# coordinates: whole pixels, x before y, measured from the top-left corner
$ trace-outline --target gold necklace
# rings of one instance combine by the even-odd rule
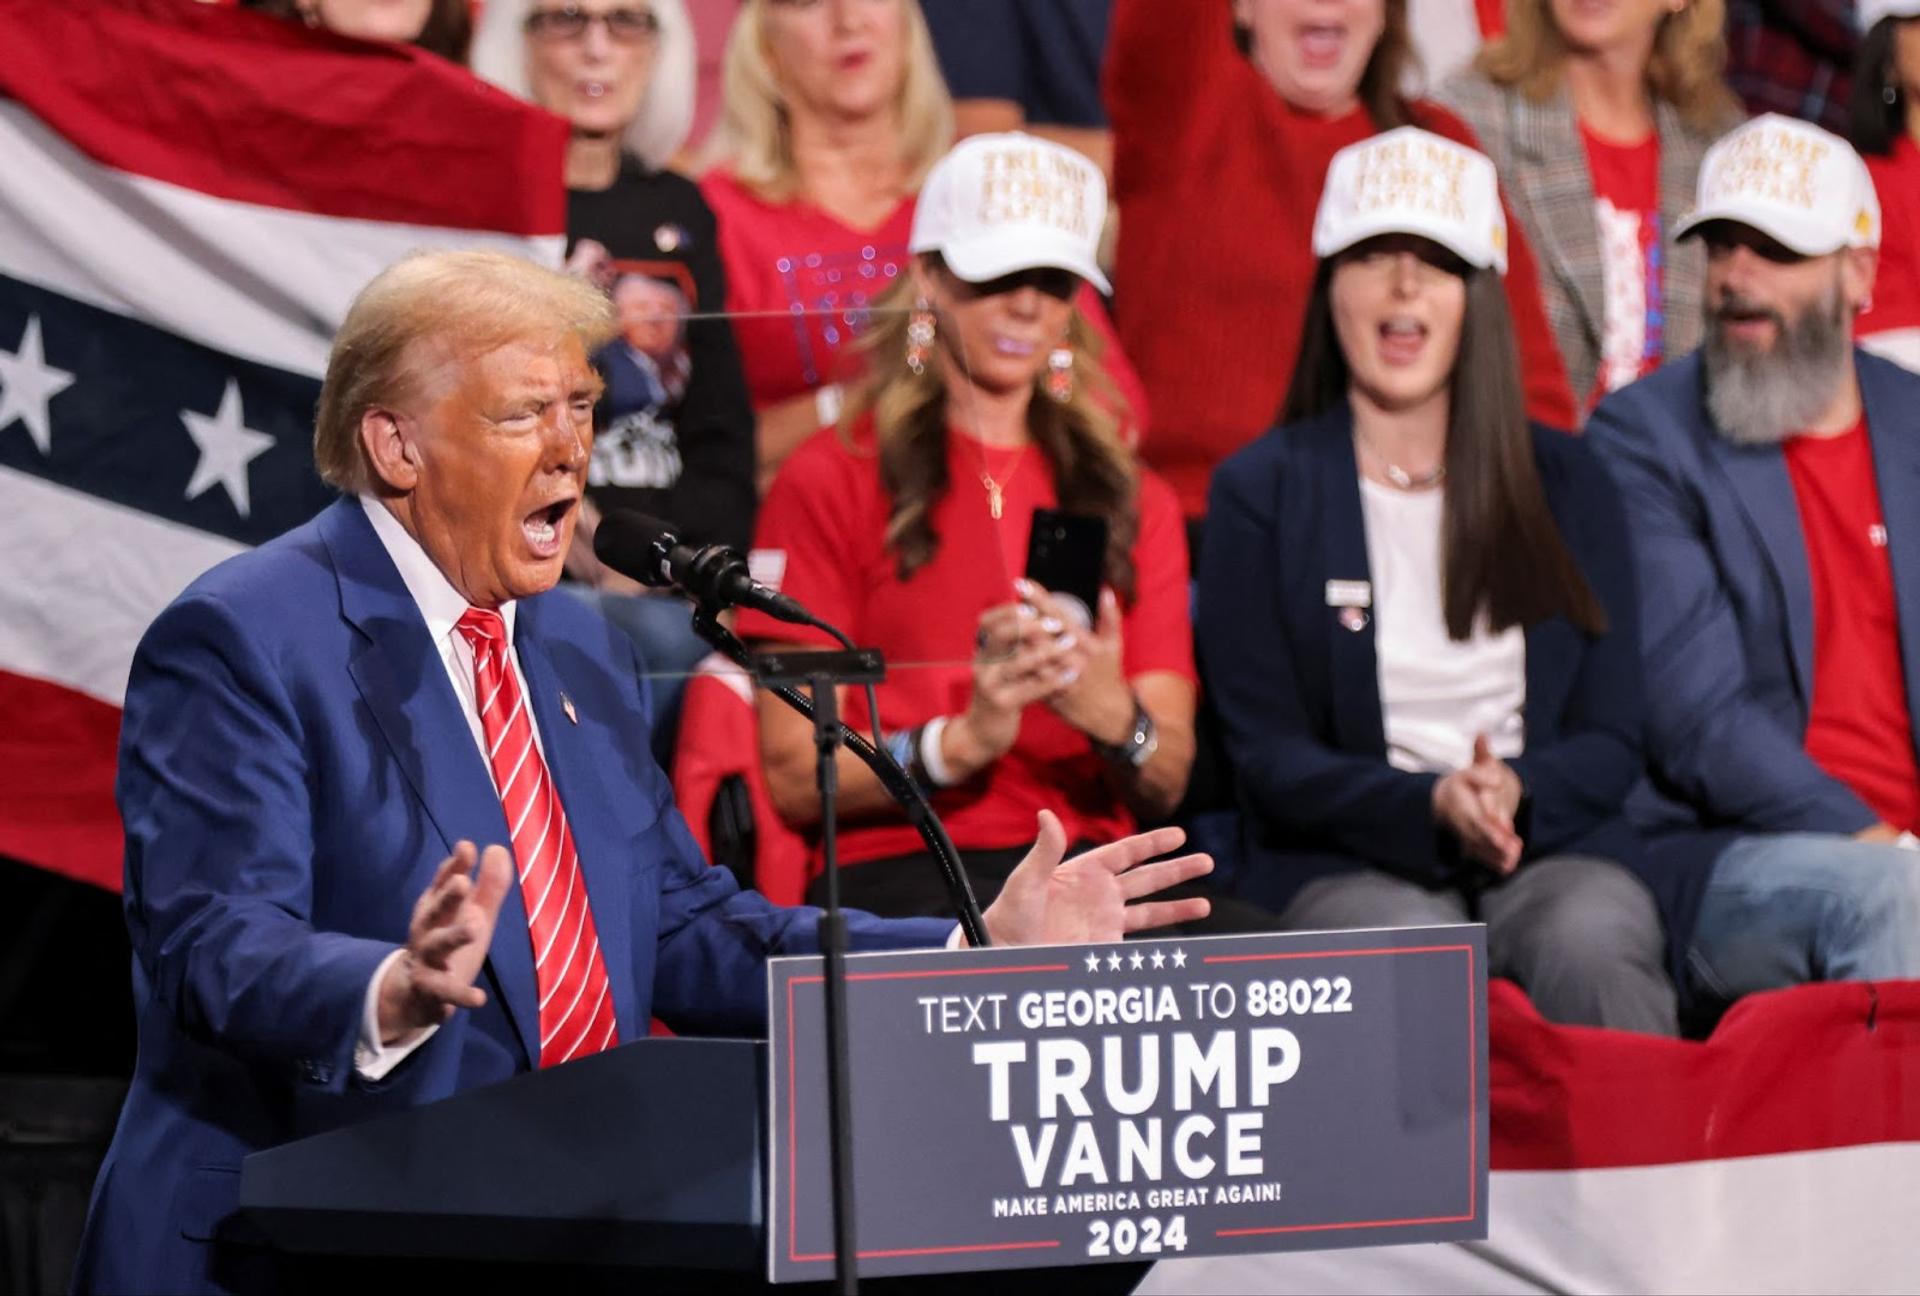
[[[996,522],[1002,518],[1004,509],[1004,488],[1012,479],[1022,464],[1029,443],[1022,445],[1001,479],[996,480],[986,468],[986,448],[983,442],[980,446],[981,466],[979,476],[988,496],[990,515]]]

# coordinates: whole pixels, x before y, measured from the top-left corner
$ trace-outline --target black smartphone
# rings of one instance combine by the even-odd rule
[[[1078,619],[1083,629],[1092,627],[1104,578],[1109,529],[1104,517],[1074,514],[1047,508],[1034,509],[1024,576],[1057,596]]]

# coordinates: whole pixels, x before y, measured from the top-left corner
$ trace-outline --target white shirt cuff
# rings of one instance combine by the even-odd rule
[[[947,939],[945,947],[950,950],[969,948],[964,935],[964,929],[957,923]]]
[[[361,1030],[355,1048],[354,1062],[357,1074],[366,1081],[380,1081],[438,1030],[438,1024],[415,1030],[391,1045],[382,1045],[378,1020],[379,989],[389,970],[407,952],[402,948],[395,950],[378,965],[369,983],[364,1002]]]

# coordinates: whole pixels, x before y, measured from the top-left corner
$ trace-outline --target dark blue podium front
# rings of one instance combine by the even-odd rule
[[[674,1038],[638,1041],[597,1056],[249,1156],[242,1172],[241,1209],[278,1249],[292,1253],[529,1262],[565,1256],[573,1264],[763,1271],[765,1263],[767,1056],[763,1042]]]

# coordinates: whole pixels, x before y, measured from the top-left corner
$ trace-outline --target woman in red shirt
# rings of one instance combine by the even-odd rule
[[[1855,335],[1863,347],[1920,371],[1920,0],[1860,0],[1856,14],[1863,36],[1854,71],[1848,135],[1868,166],[1882,210],[1882,238],[1871,306],[1856,317]]]
[[[1677,242],[1671,232],[1691,207],[1705,149],[1740,117],[1737,103],[1721,76],[1725,59],[1724,0],[1630,0],[1602,7],[1571,0],[1525,0],[1510,7],[1508,33],[1482,50],[1472,70],[1447,83],[1438,97],[1467,121],[1496,166],[1513,210],[1539,256],[1545,307],[1577,398],[1587,410],[1604,395],[1693,350],[1701,342],[1704,256],[1698,244]]]
[[[1120,221],[1115,280],[1118,333],[1157,413],[1143,443],[1144,460],[1169,478],[1190,516],[1204,513],[1208,478],[1218,462],[1271,426],[1288,386],[1315,267],[1309,235],[1327,166],[1338,149],[1389,128],[1413,124],[1470,144],[1472,133],[1446,110],[1401,96],[1411,58],[1404,0],[1235,0],[1141,0],[1115,0],[1106,75]],[[1570,427],[1575,413],[1561,362],[1543,314],[1533,259],[1516,231],[1506,288],[1517,326],[1529,414],[1545,423]]]
[[[746,0],[731,33],[725,59],[724,117],[715,143],[716,164],[702,179],[702,189],[718,220],[720,246],[752,403],[758,416],[757,446],[762,485],[803,440],[835,418],[843,384],[850,376],[841,353],[872,307],[910,267],[907,243],[921,180],[954,138],[952,107],[917,0],[798,5],[769,0]],[[1103,328],[1104,312],[1090,293],[1080,305]],[[1122,362],[1115,375],[1125,391],[1132,375]]]
[[[1192,758],[1195,682],[1188,611],[1188,568],[1178,508],[1166,485],[1140,469],[1120,427],[1126,411],[1105,375],[1098,336],[1074,302],[1083,282],[1103,283],[1094,259],[1106,188],[1095,165],[1075,152],[1026,135],[977,135],[959,146],[930,173],[909,239],[914,255],[880,303],[863,346],[865,375],[850,394],[843,424],[807,441],[784,466],[760,513],[758,546],[785,556],[781,588],[864,644],[883,649],[892,667],[877,696],[885,741],[929,789],[986,902],[1025,851],[1041,809],[1059,817],[1070,841],[1101,842],[1132,832],[1137,816],[1164,817],[1183,792]],[[888,914],[945,913],[947,895],[917,836],[864,766],[844,755],[840,766],[842,897],[850,904]],[[1063,600],[1021,578],[1036,508],[1096,516],[1105,523],[1104,587],[1090,625],[1076,623]],[[819,817],[811,726],[776,703],[759,711],[767,785],[784,818],[810,828]],[[790,641],[795,630],[749,612],[738,627],[743,636]],[[849,725],[871,727],[864,697],[850,692],[844,703]]]

